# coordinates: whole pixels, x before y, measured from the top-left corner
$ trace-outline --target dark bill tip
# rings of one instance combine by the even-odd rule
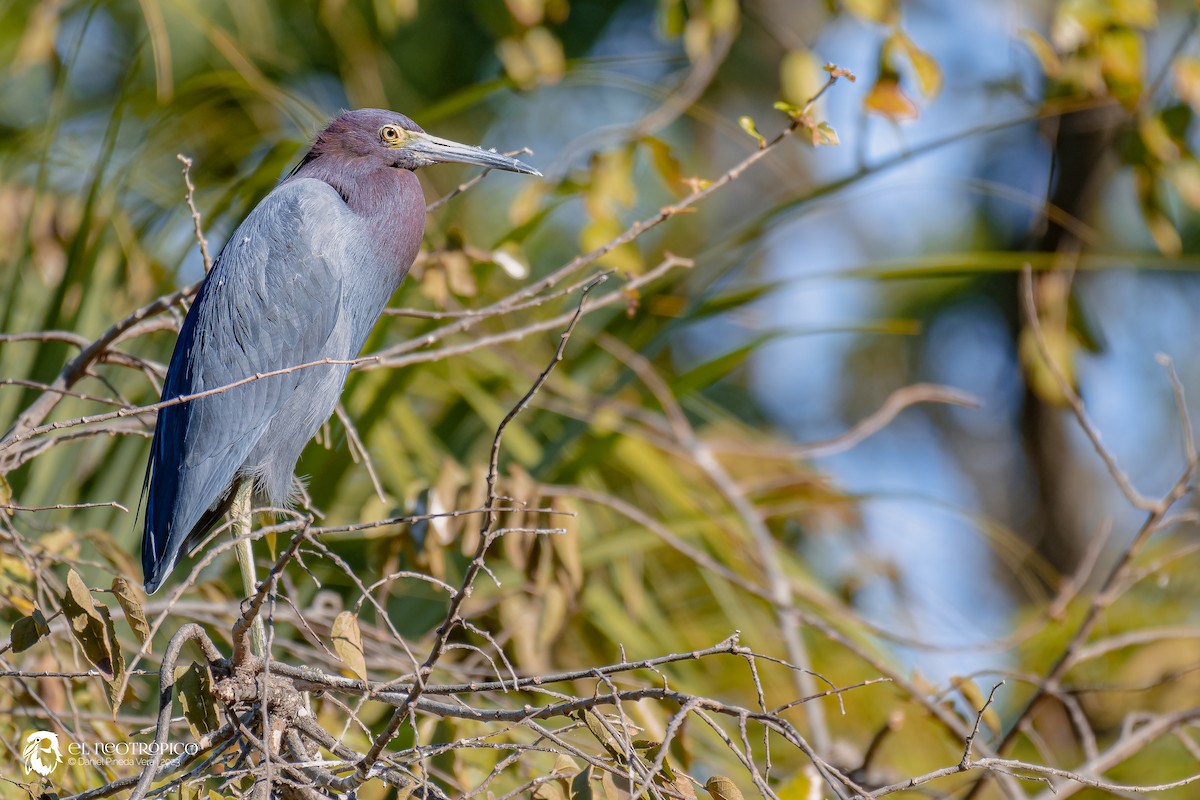
[[[421,133],[412,133],[404,147],[415,155],[431,164],[436,163],[465,163],[495,169],[538,176],[543,176],[539,170],[516,159],[494,151],[463,144]]]

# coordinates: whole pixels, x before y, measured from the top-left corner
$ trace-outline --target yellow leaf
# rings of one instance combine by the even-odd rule
[[[505,4],[513,17],[517,22],[526,27],[540,24],[545,8],[544,0],[505,0]]]
[[[1200,58],[1188,56],[1178,58],[1173,62],[1172,69],[1173,81],[1175,90],[1179,97],[1190,105],[1195,112],[1200,113]]]
[[[1200,210],[1200,162],[1193,158],[1187,158],[1177,162],[1170,168],[1169,177],[1182,200],[1195,210]]]
[[[1060,52],[1074,51],[1089,41],[1107,24],[1109,16],[1101,5],[1093,0],[1064,0],[1057,7],[1051,29],[1051,39]]]
[[[648,151],[651,158],[651,162],[662,181],[671,191],[677,191],[684,182],[679,161],[673,154],[669,143],[654,137],[645,137],[639,141]]]
[[[704,17],[691,17],[687,22],[684,28],[684,41],[685,51],[691,61],[696,62],[702,60],[707,57],[711,49],[713,34],[713,27],[710,21]]]
[[[1167,163],[1175,162],[1179,157],[1180,153],[1178,144],[1173,140],[1161,116],[1157,114],[1143,116],[1139,121],[1138,126],[1139,134],[1144,145],[1151,154],[1160,161]]]
[[[878,80],[868,94],[864,101],[864,108],[869,112],[876,113],[893,120],[915,119],[919,114],[915,105],[902,89],[897,79],[884,77]]]
[[[740,10],[737,0],[710,0],[709,13],[714,28],[719,31],[730,31],[737,25],[740,15]]]
[[[851,14],[870,21],[879,22],[887,22],[894,17],[895,6],[893,0],[842,0],[842,4]]]
[[[1163,213],[1156,209],[1143,209],[1143,216],[1149,232],[1157,247],[1162,254],[1169,257],[1178,257],[1182,250],[1182,243],[1180,235],[1173,222]]]
[[[509,221],[514,227],[518,227],[528,222],[541,210],[544,198],[547,192],[548,181],[526,181],[523,186],[515,195],[509,205],[508,214]]]
[[[594,220],[583,227],[580,237],[581,244],[584,250],[590,252],[608,244],[623,230],[615,216]],[[630,242],[613,249],[604,254],[598,261],[600,265],[610,267],[624,272],[639,273],[642,268],[642,261],[636,243]]]
[[[562,44],[547,28],[540,26],[528,30],[524,39],[526,48],[537,72],[538,80],[543,84],[553,84],[561,80],[565,71],[565,57]]]
[[[590,165],[591,183],[584,198],[585,208],[590,216],[595,218],[602,217],[620,207],[631,207],[637,198],[637,189],[633,179],[633,161],[635,145],[631,145],[593,156]]]
[[[1100,37],[1099,48],[1101,71],[1113,91],[1122,101],[1135,100],[1140,90],[1144,64],[1142,36],[1127,27],[1108,29]]]
[[[334,649],[339,658],[356,676],[365,681],[367,680],[367,673],[363,651],[361,634],[357,620],[353,613],[349,611],[342,611],[336,617],[331,629],[331,636]]]
[[[1050,42],[1043,37],[1037,32],[1030,29],[1022,29],[1019,33],[1020,38],[1030,49],[1039,62],[1043,72],[1048,78],[1054,78],[1058,76],[1062,67],[1061,59]]]
[[[584,576],[581,553],[581,545],[579,535],[579,521],[575,505],[569,498],[554,498],[551,502],[551,508],[564,514],[551,516],[551,525],[565,529],[566,533],[550,537],[551,546],[572,589],[578,591],[582,589]]]
[[[1042,355],[1033,329],[1026,326],[1020,332],[1018,342],[1019,359],[1024,368],[1030,388],[1047,405],[1058,407],[1067,406],[1067,399],[1053,371]],[[1059,373],[1063,375],[1073,389],[1076,384],[1073,356],[1078,344],[1076,337],[1062,325],[1043,326],[1043,336],[1049,356]]]
[[[978,685],[971,679],[958,676],[952,676],[949,681],[961,694],[976,714],[983,712],[981,720],[984,725],[995,734],[1000,732],[1000,720],[993,707],[987,704],[987,698]]]
[[[141,644],[145,645],[149,642],[151,630],[143,610],[144,594],[123,576],[118,576],[113,579],[112,590],[125,614],[126,621],[138,639]],[[152,648],[147,647],[147,653]]]
[[[926,52],[921,49],[906,35],[898,32],[891,37],[889,44],[902,52],[911,64],[921,93],[930,99],[940,93],[943,81],[942,72],[936,61]]]
[[[825,82],[822,78],[821,63],[811,51],[806,49],[790,50],[784,57],[780,65],[780,82],[782,98],[787,102],[802,108],[820,89]]]
[[[1112,22],[1142,29],[1150,29],[1157,25],[1158,20],[1157,7],[1157,0],[1110,0],[1111,6]]]
[[[523,40],[511,37],[500,40],[496,45],[497,55],[507,74],[520,89],[531,89],[536,84],[537,69],[530,54],[525,47]]]

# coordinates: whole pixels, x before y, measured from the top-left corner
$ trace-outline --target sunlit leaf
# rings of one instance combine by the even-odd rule
[[[1100,63],[1102,72],[1111,89],[1117,97],[1127,104],[1135,102],[1140,92],[1143,68],[1143,44],[1141,35],[1128,28],[1122,27],[1107,30],[1102,33],[1099,42]]]
[[[1042,35],[1032,29],[1020,29],[1019,38],[1026,44],[1037,59],[1045,76],[1055,79],[1060,73],[1062,66],[1062,62],[1054,48]]]
[[[1172,63],[1172,74],[1174,88],[1179,97],[1190,105],[1196,112],[1200,114],[1200,58],[1191,56],[1181,56]]]
[[[685,51],[692,62],[698,62],[708,57],[711,51],[714,29],[712,23],[707,17],[699,16],[693,16],[688,19],[684,27],[683,39]]]
[[[537,25],[541,22],[545,8],[545,0],[505,0],[505,4],[512,15],[517,22],[527,27]]]
[[[901,32],[895,32],[889,40],[889,45],[886,49],[900,52],[907,58],[913,69],[920,92],[928,98],[936,97],[941,91],[943,79],[941,68],[933,57],[919,47],[905,34]]]
[[[982,713],[981,722],[995,735],[1001,731],[1001,722],[998,714],[995,709],[994,705],[987,705],[987,697],[973,679],[956,676],[951,676],[950,682],[961,694],[976,714]]]
[[[756,139],[760,148],[765,147],[767,142],[764,136],[758,132],[754,120],[748,116],[741,116],[738,120],[739,126],[747,133],[751,136]]]
[[[500,40],[496,45],[496,53],[505,71],[517,86],[523,89],[531,89],[536,83],[538,70],[523,40],[519,38],[510,37]]]
[[[506,242],[494,250],[490,254],[493,263],[500,267],[509,277],[515,280],[522,280],[528,277],[530,270],[527,260],[519,245],[513,242]]]
[[[334,649],[342,663],[356,676],[365,681],[368,677],[363,650],[362,639],[357,618],[352,611],[342,611],[335,619],[332,625],[330,634]]]
[[[895,0],[842,0],[842,5],[851,13],[861,18],[875,22],[890,22],[895,13]]]
[[[840,144],[840,140],[836,132],[828,122],[820,122],[812,128],[812,143],[816,146],[836,146]]]
[[[641,140],[642,144],[650,154],[651,162],[664,184],[673,191],[679,191],[683,183],[683,178],[679,161],[674,155],[669,144],[663,140],[653,137],[646,137]]]
[[[810,49],[795,49],[786,53],[780,64],[780,92],[784,101],[801,109],[820,90],[824,83],[821,70],[822,63]]]
[[[1170,257],[1178,257],[1182,251],[1182,240],[1179,232],[1173,221],[1164,213],[1157,209],[1143,209],[1143,218],[1152,239],[1159,250],[1163,255]]]
[[[565,71],[565,57],[562,44],[558,38],[547,28],[540,26],[529,29],[525,36],[524,43],[531,60],[536,70],[539,82],[547,85],[556,83],[561,80]]]
[[[1170,163],[1178,159],[1180,155],[1180,147],[1171,136],[1161,116],[1157,114],[1144,115],[1138,122],[1138,132],[1147,151],[1160,161]]]
[[[881,78],[873,86],[864,100],[864,107],[867,111],[879,114],[893,120],[915,119],[918,115],[917,108],[901,87],[898,80],[893,78]]]
[[[1064,376],[1067,384],[1074,388],[1076,384],[1074,356],[1078,346],[1077,340],[1063,325],[1043,326],[1043,337],[1046,349],[1053,364],[1053,370],[1043,356],[1032,328],[1023,327],[1019,336],[1018,351],[1031,389],[1047,405],[1062,407],[1067,406],[1067,398],[1056,376],[1055,371]]]
[[[1186,158],[1174,163],[1169,172],[1169,177],[1179,195],[1191,208],[1200,211],[1200,163],[1194,158]]]

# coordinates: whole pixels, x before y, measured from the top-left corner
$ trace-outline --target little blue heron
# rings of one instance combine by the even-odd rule
[[[356,357],[379,316],[415,259],[423,235],[425,215],[423,192],[413,170],[436,163],[459,162],[536,175],[538,170],[502,154],[433,137],[404,115],[377,108],[344,112],[323,130],[295,169],[256,206],[230,237],[203,283],[182,326],[162,391],[162,401],[212,390],[258,375],[324,360],[346,361]],[[333,412],[350,367],[344,364],[322,364],[255,380],[160,410],[143,488],[147,506],[141,550],[145,587],[151,594],[161,586],[182,553],[189,554],[235,501],[249,505],[250,491],[259,491],[275,505],[287,504],[295,466],[303,448]],[[239,552],[249,591],[254,588],[248,543]]]

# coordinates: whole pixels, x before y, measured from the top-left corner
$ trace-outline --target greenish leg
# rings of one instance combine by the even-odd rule
[[[230,508],[230,512],[233,520],[232,533],[235,539],[240,539],[235,547],[242,579],[243,591],[246,598],[252,598],[258,590],[251,541],[246,537],[252,531],[251,508],[253,481],[243,480],[239,485]],[[264,658],[266,653],[266,641],[265,628],[261,615],[256,615],[252,623],[252,648],[255,655]]]

